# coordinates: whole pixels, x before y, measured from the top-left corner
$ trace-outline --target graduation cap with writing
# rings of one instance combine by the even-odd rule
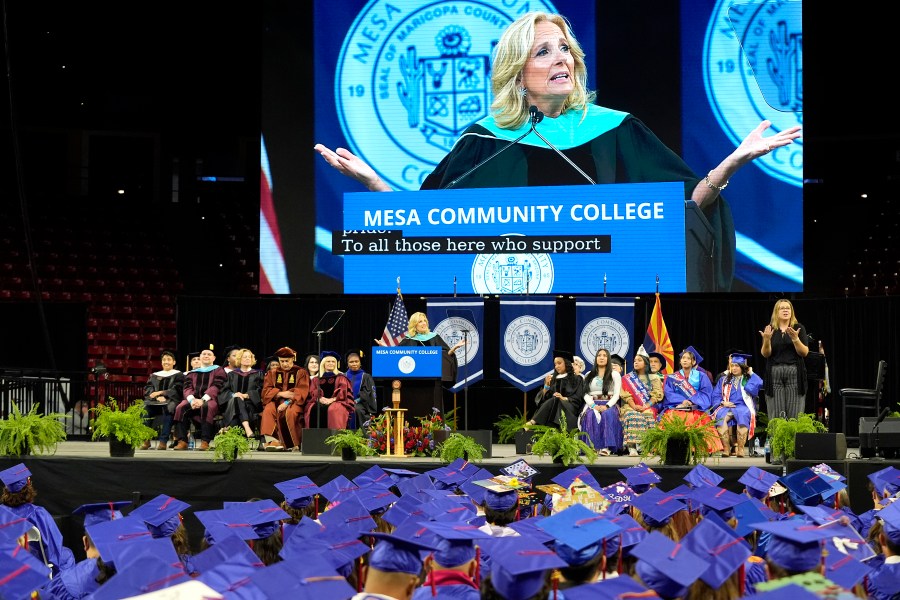
[[[806,467],[798,470],[785,476],[781,477],[779,481],[787,488],[791,501],[795,506],[806,505],[816,505],[822,503],[822,494],[828,492],[832,489],[831,486],[826,479],[812,471],[810,467]]]
[[[616,577],[602,581],[581,585],[565,589],[565,600],[621,600],[627,598],[647,598],[649,589],[630,577]]]
[[[449,568],[458,567],[476,558],[476,545],[479,540],[492,538],[489,534],[474,525],[460,522],[456,523],[429,521],[421,524],[438,537],[434,552],[434,559],[440,566]]]
[[[288,506],[297,509],[303,509],[311,503],[320,490],[318,486],[307,476],[302,476],[273,484],[283,495]]]
[[[571,566],[576,566],[584,564],[593,558],[604,549],[604,540],[613,537],[620,531],[620,527],[605,517],[580,504],[573,504],[565,509],[542,520],[537,526],[556,537],[557,541],[555,548],[557,554]]]
[[[377,539],[369,557],[369,567],[385,572],[396,572],[417,575],[421,572],[423,564],[420,552],[424,550],[431,551],[435,549],[432,544],[421,541],[421,536],[417,539],[412,539],[412,535],[401,536],[403,530],[399,528],[392,534],[377,532],[370,534]]]
[[[123,500],[125,501],[116,501],[84,504],[76,508],[72,513],[74,515],[83,515],[85,528],[90,525],[101,522],[123,518],[122,509],[132,504],[131,501]]]
[[[717,486],[725,479],[714,472],[703,464],[698,464],[693,467],[683,479],[691,485],[695,487],[710,486]]]
[[[615,504],[629,505],[636,495],[633,489],[626,483],[620,481],[601,488],[600,491]]]
[[[686,510],[686,505],[682,502],[669,495],[658,488],[653,488],[635,498],[632,502],[632,506],[640,510],[644,521],[651,527],[660,527],[666,524],[672,516],[680,510]]]
[[[539,473],[539,471],[530,465],[523,459],[519,459],[499,470],[502,474],[518,478],[520,480],[527,481]]]
[[[172,536],[181,524],[181,513],[191,507],[187,503],[167,495],[161,494],[133,510],[129,515],[142,519],[155,538]]]
[[[748,494],[754,498],[763,499],[769,495],[772,488],[778,481],[778,475],[768,472],[758,467],[753,466],[748,468],[742,476],[737,480],[744,484]]]
[[[651,486],[660,482],[663,479],[647,465],[642,462],[632,467],[618,469],[621,474],[626,478],[626,481],[636,493],[640,494],[644,492]]]
[[[251,576],[250,583],[259,589],[262,598],[290,598],[294,600],[344,600],[353,596],[355,592],[345,578],[328,565],[327,561],[319,557],[308,557],[302,562],[280,562],[258,571]]]
[[[700,575],[700,579],[714,589],[718,589],[752,554],[751,550],[742,537],[735,532],[724,529],[716,525],[711,521],[703,519],[680,541],[699,558],[710,566]]]
[[[25,488],[28,483],[31,473],[24,463],[20,463],[12,467],[6,469],[0,472],[0,479],[10,492],[16,493]]]
[[[694,583],[710,566],[684,545],[673,541],[657,531],[653,531],[642,541],[631,549],[631,554],[638,559],[635,568],[637,574],[645,585],[659,594],[662,598],[674,598],[684,596],[689,586]]]
[[[829,534],[817,526],[798,518],[780,521],[756,523],[752,524],[755,529],[768,532],[772,534],[768,544],[766,558],[782,568],[791,571],[808,571],[814,568],[819,564],[822,554],[821,540],[827,538]]]
[[[679,359],[686,352],[691,353],[695,360],[696,366],[702,363],[704,359],[697,350],[697,349],[692,346],[689,346],[683,350],[679,355]]]
[[[31,598],[33,591],[37,590],[48,583],[50,571],[48,567],[28,552],[19,552],[14,555],[9,552],[0,552],[0,573],[5,574],[0,581],[0,597],[17,600]]]
[[[554,552],[537,540],[522,536],[497,538],[490,544],[491,570],[491,581],[494,588],[503,598],[531,598],[543,587],[547,570],[568,567],[567,563]]]
[[[152,535],[142,520],[129,515],[120,519],[98,522],[86,527],[86,531],[104,562],[113,563],[118,552],[112,546],[131,542],[142,539],[147,540],[152,539]]]
[[[319,515],[319,521],[327,527],[343,527],[348,528],[360,534],[370,532],[377,526],[370,513],[358,498],[354,495],[348,495],[344,500]]]

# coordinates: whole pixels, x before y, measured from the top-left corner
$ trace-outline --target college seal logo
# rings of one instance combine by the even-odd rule
[[[531,366],[541,361],[550,350],[550,333],[544,322],[533,316],[525,315],[512,320],[504,332],[503,341],[505,349],[514,362],[522,366]]]
[[[582,331],[579,342],[580,351],[583,356],[588,357],[585,364],[593,366],[596,353],[601,348],[607,349],[610,354],[617,354],[625,358],[630,347],[630,336],[624,325],[616,319],[602,317],[594,319],[587,324]]]
[[[450,149],[464,129],[486,115],[492,100],[490,81],[490,55],[504,29],[525,10],[557,11],[549,1],[528,2],[501,0],[427,2],[423,0],[372,0],[359,13],[343,42],[335,79],[335,94],[338,117],[350,149],[364,160],[395,190],[417,190],[426,177]]]
[[[478,254],[474,259],[471,272],[473,292],[480,294],[544,294],[552,291],[554,271],[552,259],[549,254],[535,254],[531,253],[519,254],[498,253],[500,254]],[[522,235],[520,234],[503,234],[508,235]]]
[[[416,365],[416,361],[413,357],[408,355],[404,355],[399,359],[398,363],[398,367],[399,371],[405,374],[408,374],[414,371]]]
[[[765,118],[772,122],[772,131],[780,131],[802,123],[803,99],[802,76],[802,43],[801,0],[774,2],[767,0],[751,0],[739,3],[729,0],[719,0],[712,12],[705,39],[703,60],[705,88],[709,102],[719,124],[735,146]],[[799,138],[792,143],[755,160],[755,164],[772,177],[798,187],[802,185],[803,155],[803,139]]]
[[[464,336],[468,341],[468,347],[459,347],[455,352],[459,366],[463,366],[477,355],[480,345],[480,338],[475,324],[466,319],[458,317],[448,317],[437,324],[433,331],[438,335],[451,347],[463,340]]]

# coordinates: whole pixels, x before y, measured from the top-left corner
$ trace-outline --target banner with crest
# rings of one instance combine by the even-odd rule
[[[436,333],[451,347],[466,338],[469,344],[456,350],[456,355],[458,363],[457,380],[449,390],[457,392],[474,383],[483,379],[483,347],[484,301],[479,298],[429,298],[427,302],[426,314],[432,331]]]
[[[586,366],[585,372],[591,371],[596,353],[600,348],[605,348],[612,354],[617,354],[625,359],[626,372],[630,370],[635,349],[633,341],[635,299],[624,298],[586,297],[576,301],[576,334],[573,353],[584,359]]]
[[[519,389],[526,392],[540,385],[544,377],[553,369],[553,346],[556,304],[555,299],[548,297],[523,300],[500,300],[500,376]]]

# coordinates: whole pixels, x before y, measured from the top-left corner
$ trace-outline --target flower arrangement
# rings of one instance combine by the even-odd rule
[[[433,456],[435,449],[435,439],[437,432],[449,431],[438,409],[433,408],[431,416],[415,417],[419,422],[419,426],[412,426],[407,422],[404,428],[404,448],[405,454],[419,457],[428,457]],[[393,441],[392,432],[387,431],[387,423],[386,414],[382,413],[368,421],[366,425],[366,435],[370,446],[380,453],[387,453]]]

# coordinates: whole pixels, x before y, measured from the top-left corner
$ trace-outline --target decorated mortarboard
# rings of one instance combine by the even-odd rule
[[[723,488],[705,486],[696,489],[691,493],[691,498],[695,504],[701,504],[701,514],[706,514],[708,508],[717,512],[724,519],[730,519],[733,515],[732,510],[734,506],[742,502],[746,497]]]
[[[395,482],[387,471],[377,465],[374,465],[353,479],[352,482],[361,488],[372,484],[376,484],[386,488],[393,486]]]
[[[28,552],[19,552],[14,555],[8,552],[0,552],[0,572],[3,576],[0,580],[0,597],[12,600],[22,600],[32,598],[32,592],[46,585],[49,581],[50,570],[47,566]]]
[[[10,492],[16,493],[22,490],[28,483],[31,473],[24,463],[20,463],[12,467],[6,469],[0,472],[0,479]]]
[[[768,472],[758,467],[753,466],[748,468],[738,481],[744,485],[748,494],[753,497],[762,499],[768,496],[773,486],[778,483],[778,475]]]
[[[625,482],[620,481],[601,488],[601,492],[606,496],[614,503],[629,505],[636,495],[633,489]]]
[[[449,568],[461,566],[476,557],[476,545],[479,540],[488,539],[492,537],[477,526],[465,523],[430,522],[422,522],[422,526],[426,528],[438,538],[433,555],[435,560],[440,566]]]
[[[847,518],[842,518],[819,526],[829,536],[826,541],[835,551],[841,554],[848,555],[859,561],[868,561],[877,555],[865,538],[852,526]]]
[[[255,569],[265,566],[260,559],[253,551],[248,544],[237,536],[226,536],[226,537],[191,557],[191,565],[201,576],[225,563],[232,563],[236,565],[249,565]],[[219,587],[210,583],[211,587],[221,591]],[[228,578],[227,574],[223,574],[224,578]]]
[[[754,498],[748,498],[733,507],[733,515],[737,522],[735,528],[735,532],[742,537],[746,536],[755,531],[754,523],[759,523],[774,517],[776,515],[770,511],[771,517],[762,509],[766,508],[760,501]]]
[[[555,537],[558,541],[555,547],[556,553],[572,567],[586,563],[603,550],[603,541],[619,533],[620,527],[608,519],[580,504],[573,504],[566,509],[544,519],[537,526]]]
[[[650,598],[655,597],[649,594],[649,589],[630,577],[617,577],[598,582],[573,587],[565,589],[565,600],[621,600],[625,598]]]
[[[258,588],[264,598],[289,598],[297,600],[344,600],[353,596],[356,592],[349,584],[346,578],[338,573],[323,557],[309,556],[303,561],[281,561],[254,573],[250,578],[250,584]]]
[[[165,494],[161,494],[131,511],[130,515],[139,518],[145,522],[154,537],[167,537],[172,535],[181,524],[181,513],[191,506],[187,503]]]
[[[503,598],[514,599],[532,598],[543,586],[547,570],[568,567],[567,563],[554,552],[536,540],[524,536],[495,538],[490,545],[491,581],[494,588]]]
[[[672,516],[680,510],[686,510],[686,505],[682,502],[670,496],[658,488],[652,488],[632,501],[632,506],[640,510],[644,521],[651,527],[660,527],[667,523]]]
[[[388,489],[378,484],[373,484],[368,486],[360,488],[353,493],[356,497],[370,513],[377,514],[382,513],[392,504],[401,498]]]
[[[152,535],[143,521],[135,517],[127,516],[120,519],[99,522],[86,527],[86,531],[101,557],[106,563],[113,563],[115,554],[114,545],[131,542],[142,539],[151,539]]]
[[[323,496],[330,502],[334,502],[339,500],[341,496],[354,491],[360,487],[352,482],[343,475],[338,475],[330,481],[319,487],[319,493]]]
[[[659,475],[643,462],[631,467],[618,469],[621,474],[626,478],[626,482],[630,485],[635,492],[642,493],[651,485],[659,483],[662,479]]]
[[[72,515],[83,515],[85,527],[96,523],[123,518],[122,509],[132,504],[132,502],[127,500],[121,501],[117,501],[83,504],[72,511]]]
[[[324,557],[333,568],[340,570],[370,550],[369,546],[358,539],[358,534],[351,530],[343,530],[339,528],[326,528],[317,535],[310,538],[290,538],[284,544],[279,554],[284,560],[304,559],[311,554]]]
[[[693,346],[687,346],[679,355],[679,359],[684,353],[688,352],[691,353],[695,360],[696,365],[701,364],[704,360],[702,356]]]
[[[358,498],[354,495],[349,495],[340,503],[331,507],[319,515],[319,521],[327,528],[335,527],[348,528],[360,534],[370,532],[377,526],[370,513]]]
[[[675,598],[685,595],[687,588],[699,578],[710,566],[698,556],[689,550],[684,544],[676,543],[661,533],[653,531],[645,539],[631,549],[631,555],[638,559],[635,568],[637,574],[645,585],[665,598]]]
[[[768,544],[766,558],[781,568],[791,571],[807,571],[813,569],[820,562],[822,553],[821,541],[830,535],[817,526],[809,523],[802,519],[796,518],[780,521],[756,523],[752,524],[755,529],[768,532],[772,534]]]
[[[564,359],[571,363],[573,361],[574,357],[572,352],[559,349],[554,349],[552,356],[555,358],[559,357]]]
[[[699,556],[701,560],[710,566],[700,575],[700,579],[714,589],[718,589],[752,554],[751,550],[742,537],[732,530],[723,529],[712,522],[705,519],[699,522],[681,541],[690,551]]]
[[[421,534],[414,540],[412,535],[406,535],[401,528],[397,528],[393,534],[377,532],[370,534],[377,539],[369,557],[369,567],[385,572],[397,572],[417,575],[421,572],[423,564],[420,552],[424,550],[433,551],[435,546],[422,540]]]
[[[0,544],[14,545],[16,541],[32,529],[33,525],[26,517],[19,515],[4,505],[0,504]]]
[[[688,483],[694,487],[711,486],[717,486],[725,479],[701,463],[691,469],[683,479]]]
[[[810,467],[806,467],[793,472],[780,478],[779,481],[787,488],[791,501],[795,506],[806,505],[816,505],[822,503],[822,494],[831,490],[831,486],[826,479],[812,471]]]
[[[501,512],[509,510],[517,505],[519,496],[518,491],[521,489],[527,489],[527,484],[514,477],[500,475],[484,480],[473,480],[470,482],[485,488],[484,499],[483,503],[485,507],[495,511]]]
[[[826,552],[824,573],[825,578],[848,590],[852,588],[863,580],[863,578],[873,571],[873,568],[849,555],[843,554],[836,550],[831,540],[826,540]]]
[[[579,466],[570,468],[557,475],[550,480],[564,488],[570,487],[577,479],[595,489],[601,489],[601,486],[594,476],[590,472],[584,464]]]
[[[519,459],[509,465],[500,469],[501,474],[514,477],[521,481],[527,481],[539,473],[539,471],[529,464],[523,459]]]
[[[308,476],[302,476],[292,479],[275,483],[274,486],[282,493],[287,504],[291,507],[296,509],[300,509],[304,508],[311,503],[319,492],[319,488]]]
[[[883,524],[883,533],[892,543],[900,545],[900,503],[893,502],[888,505],[875,512],[874,516],[880,519]]]

